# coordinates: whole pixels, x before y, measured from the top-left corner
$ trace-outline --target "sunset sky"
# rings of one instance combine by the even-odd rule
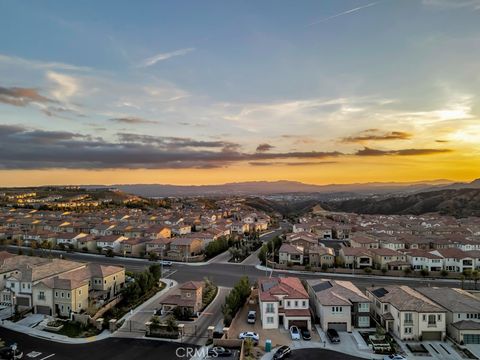
[[[0,187],[51,184],[105,184],[138,183],[205,184],[257,180],[295,180],[313,184],[446,179],[467,181],[480,177],[480,0],[363,0],[139,1],[5,1],[0,4]]]

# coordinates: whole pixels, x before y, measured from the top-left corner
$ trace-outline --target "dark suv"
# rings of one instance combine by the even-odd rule
[[[328,329],[327,332],[327,337],[329,338],[330,342],[336,344],[336,343],[340,343],[340,338],[338,332],[334,329]]]
[[[285,358],[289,356],[291,352],[291,351],[290,347],[286,346],[281,346],[275,353],[273,356],[273,359],[276,360],[280,360]]]

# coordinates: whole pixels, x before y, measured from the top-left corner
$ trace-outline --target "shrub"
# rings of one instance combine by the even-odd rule
[[[365,266],[364,271],[366,274],[371,274],[372,272],[372,268],[368,267],[366,267]]]

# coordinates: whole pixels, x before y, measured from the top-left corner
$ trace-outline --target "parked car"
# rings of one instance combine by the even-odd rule
[[[294,340],[299,340],[301,339],[301,335],[299,330],[297,326],[292,326],[290,327],[290,331],[291,339]]]
[[[23,357],[23,352],[16,346],[18,345],[11,345],[13,346],[4,347],[0,349],[0,359],[14,360],[15,359],[22,359]]]
[[[254,324],[256,320],[256,311],[249,311],[247,317],[247,322],[250,324]]]
[[[287,357],[291,354],[291,350],[289,346],[282,346],[274,353],[273,358],[273,360],[279,360],[283,359]]]
[[[164,266],[164,267],[168,267],[172,266],[172,262],[170,261],[162,260],[158,262]]]
[[[224,347],[214,347],[208,350],[208,356],[215,357],[228,357],[232,355],[233,354],[231,350],[223,348]]]
[[[338,343],[340,343],[340,338],[338,332],[334,329],[328,329],[326,334],[330,341],[331,342],[335,344]]]
[[[301,335],[304,341],[305,340],[311,340],[311,335],[310,331],[306,328],[302,328],[301,331]]]
[[[384,360],[406,360],[408,359],[404,356],[399,354],[394,354],[390,355],[386,355],[384,358]]]
[[[249,339],[253,340],[254,343],[258,344],[259,340],[259,336],[257,333],[253,332],[243,332],[239,334],[239,339]]]

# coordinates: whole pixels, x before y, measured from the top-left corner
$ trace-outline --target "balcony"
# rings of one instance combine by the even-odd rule
[[[435,323],[431,323],[429,322],[427,326],[427,327],[432,328],[432,327],[436,327],[438,325]]]
[[[413,320],[404,320],[404,326],[413,326]]]

